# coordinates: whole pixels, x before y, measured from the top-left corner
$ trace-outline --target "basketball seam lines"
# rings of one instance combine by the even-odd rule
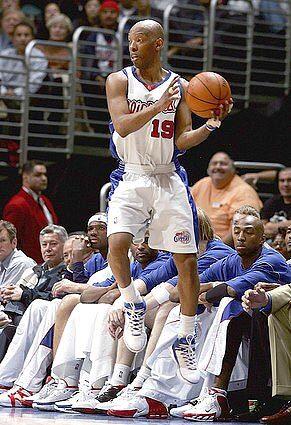
[[[197,97],[193,95],[189,92],[187,90],[187,94],[196,99],[204,103],[206,103],[217,106],[217,103],[210,102]]]
[[[213,97],[217,100],[222,100],[224,99],[218,98],[215,96],[213,94],[204,83],[196,74],[195,78],[197,78],[203,85],[211,95]],[[220,87],[220,84],[219,85]]]
[[[219,85],[219,93],[220,91],[219,95],[219,99],[221,99],[221,86],[220,81],[215,73],[214,74],[215,78],[216,78]]]

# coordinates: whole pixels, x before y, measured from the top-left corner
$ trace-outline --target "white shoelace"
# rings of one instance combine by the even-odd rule
[[[193,344],[193,335],[188,335],[185,337],[186,341],[185,343],[181,342],[179,342],[179,344],[177,348],[176,347],[176,351],[179,351],[182,358],[185,363],[186,367],[191,370],[196,370],[197,368],[197,362],[195,348],[195,344]]]
[[[46,398],[49,395],[55,390],[57,386],[57,382],[53,380],[52,380],[45,384],[39,392],[39,393],[36,394],[38,399],[42,398]]]
[[[137,391],[135,388],[131,387],[128,384],[128,386],[122,389],[117,395],[118,399],[126,399],[133,398],[135,395]]]
[[[109,388],[112,387],[112,386],[109,381],[106,381],[104,385],[100,391],[98,395],[98,396],[102,396],[105,392],[106,393]]]
[[[134,336],[139,336],[142,334],[143,326],[143,319],[145,314],[145,310],[143,309],[134,309],[134,304],[131,304],[133,308],[126,308],[126,313],[129,320],[128,321],[131,333]]]

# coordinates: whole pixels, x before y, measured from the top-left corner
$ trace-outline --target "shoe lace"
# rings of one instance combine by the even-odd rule
[[[129,385],[128,386],[122,389],[117,395],[118,398],[121,399],[129,399],[136,395],[137,390]]]
[[[108,392],[108,391],[112,386],[109,381],[106,381],[104,385],[101,389],[98,395],[98,396],[102,396]]]
[[[143,324],[144,326],[143,320],[145,312],[144,309],[135,309],[133,303],[131,303],[131,308],[127,308],[126,311],[127,316],[129,320],[128,322],[132,336],[139,336],[142,334],[143,328]]]
[[[184,341],[180,341],[176,349],[179,352],[185,363],[187,368],[191,370],[196,370],[197,368],[197,362],[195,348],[195,336],[193,335],[187,335],[185,338],[185,343]]]
[[[50,381],[42,387],[38,394],[38,397],[42,397],[44,398],[48,396],[51,392],[55,390],[57,386],[57,382],[53,380]]]

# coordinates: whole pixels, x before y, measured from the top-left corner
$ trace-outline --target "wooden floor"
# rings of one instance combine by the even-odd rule
[[[76,414],[67,414],[55,412],[43,412],[31,409],[21,408],[13,409],[0,407],[0,425],[90,425],[88,424],[96,425],[100,425],[104,424],[108,425],[112,424],[117,425],[131,425],[135,424],[140,425],[144,424],[153,425],[182,425],[189,424],[192,422],[182,420],[175,418],[164,420],[149,420],[145,418],[133,419],[121,419],[100,415],[96,416],[92,415]],[[223,422],[223,425],[239,425],[239,422]],[[209,422],[199,422],[199,424],[209,424]],[[244,423],[244,425],[248,425],[248,423]]]

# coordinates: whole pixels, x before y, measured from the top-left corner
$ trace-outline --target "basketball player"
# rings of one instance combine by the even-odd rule
[[[108,105],[112,121],[111,129],[112,133],[111,148],[114,157],[119,160],[119,168],[111,175],[114,191],[109,202],[108,223],[109,249],[109,262],[124,301],[125,315],[124,337],[127,347],[133,352],[140,352],[146,346],[146,335],[144,325],[146,306],[138,291],[131,282],[128,253],[131,242],[142,240],[149,220],[149,245],[154,249],[168,250],[174,254],[174,260],[178,271],[181,306],[181,312],[179,336],[173,347],[179,365],[184,368],[195,359],[194,322],[199,288],[199,280],[197,272],[195,228],[197,233],[196,208],[191,202],[187,188],[184,184],[177,156],[186,150],[201,143],[217,128],[230,109],[228,104],[221,106],[219,116],[210,120],[198,129],[192,130],[191,114],[186,104],[184,94],[188,84],[175,74],[162,68],[160,55],[164,44],[164,35],[162,26],[154,20],[144,20],[134,24],[129,33],[129,50],[133,66],[109,75],[106,85]],[[196,372],[192,381],[196,382]]]

